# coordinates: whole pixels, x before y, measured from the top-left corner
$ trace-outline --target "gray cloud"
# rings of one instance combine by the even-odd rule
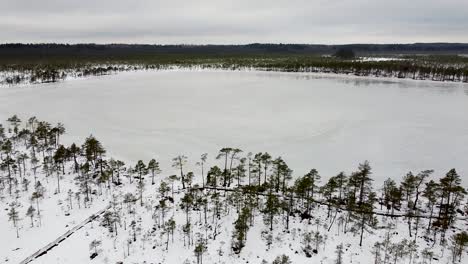
[[[235,1],[213,0],[184,1],[180,0],[42,0],[1,0],[0,5],[0,42],[90,42],[107,43],[111,42],[132,43],[221,43],[281,42],[296,43],[345,43],[368,42],[376,43],[435,42],[468,42],[468,1],[464,0],[337,0],[239,0]]]

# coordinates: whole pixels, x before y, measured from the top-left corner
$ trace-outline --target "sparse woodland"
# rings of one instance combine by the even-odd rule
[[[401,57],[397,55],[391,55],[392,60],[376,61],[366,61],[358,58],[352,59],[341,59],[333,56],[303,55],[251,55],[247,54],[236,56],[209,56],[202,54],[194,54],[190,55],[159,55],[155,57],[141,56],[120,59],[104,58],[94,61],[82,61],[75,58],[66,56],[58,61],[38,61],[29,62],[26,58],[24,63],[0,62],[0,84],[6,85],[29,84],[56,82],[71,78],[82,78],[90,76],[98,76],[127,71],[140,70],[196,69],[243,70],[275,71],[282,72],[304,72],[341,74],[372,77],[381,77],[450,82],[468,82],[468,63],[466,58],[455,56],[442,57],[420,56],[409,56]]]
[[[75,250],[70,258],[106,263],[337,263],[465,263],[467,259],[468,240],[467,225],[468,204],[462,178],[454,168],[444,173],[423,168],[418,172],[408,172],[400,182],[390,178],[382,182],[374,182],[371,161],[362,161],[354,171],[339,172],[335,175],[322,175],[313,167],[306,175],[297,175],[282,157],[273,157],[267,152],[252,153],[237,148],[225,147],[214,153],[202,154],[198,157],[188,157],[182,154],[173,158],[172,171],[162,171],[157,158],[146,161],[140,160],[133,164],[112,158],[101,141],[91,135],[80,142],[65,146],[62,141],[67,132],[63,123],[54,125],[34,117],[24,120],[12,115],[0,128],[0,198],[2,231],[2,239],[21,242],[27,250],[10,248],[4,243],[0,261],[15,263],[24,259],[91,216],[91,220],[82,223],[82,227],[63,239],[47,254],[38,257],[37,261],[51,257],[61,246],[86,244],[87,250]],[[50,239],[27,246],[42,229],[50,233]],[[74,224],[60,225],[61,219],[72,219]],[[57,234],[49,230],[56,224]]]

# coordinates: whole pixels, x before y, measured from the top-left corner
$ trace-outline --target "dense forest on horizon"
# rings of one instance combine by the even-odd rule
[[[11,43],[9,44],[0,44],[0,54],[2,59],[10,57],[27,56],[57,56],[61,55],[76,56],[126,56],[148,54],[164,54],[231,55],[255,55],[278,54],[327,55],[331,55],[340,49],[352,49],[359,55],[408,54],[445,55],[468,54],[468,43],[424,43],[402,44],[349,44],[333,45],[311,44],[267,44],[255,43],[243,45],[191,45],[187,44],[173,45],[127,44],[59,44],[53,43],[33,44]]]
[[[317,57],[334,54],[341,49],[353,50],[357,56],[421,55],[435,55],[445,57],[436,59],[453,61],[453,57],[458,57],[456,61],[464,59],[458,54],[468,54],[468,43],[425,43],[403,44],[354,44],[332,45],[308,44],[263,44],[257,43],[242,45],[161,45],[137,44],[67,44],[49,43],[37,44],[9,43],[0,45],[0,65],[16,64],[43,63],[52,64],[70,62],[125,61],[133,61],[160,62],[193,59],[207,59],[258,57],[271,56],[275,57],[294,56],[304,56]]]
[[[0,84],[40,83],[64,80],[68,77],[78,77],[108,74],[129,70],[185,68],[237,70],[244,69],[267,71],[335,73],[363,76],[402,78],[409,78],[417,80],[449,81],[454,82],[468,82],[468,44],[458,43],[375,44],[320,45],[306,44],[267,44],[227,45],[155,45],[133,44],[13,44],[0,44]]]

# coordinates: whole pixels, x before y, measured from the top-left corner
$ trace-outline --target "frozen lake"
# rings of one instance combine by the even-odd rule
[[[22,119],[33,115],[44,121],[64,123],[67,129],[66,144],[75,141],[81,144],[86,136],[92,133],[102,141],[110,155],[133,162],[139,159],[148,160],[153,157],[159,159],[166,174],[171,173],[169,160],[179,154],[186,154],[193,165],[201,153],[207,152],[213,157],[220,148],[227,146],[240,148],[247,152],[269,151],[274,156],[281,155],[295,172],[301,175],[312,168],[317,168],[322,176],[326,178],[343,170],[349,172],[357,167],[358,163],[368,159],[373,167],[375,177],[379,182],[388,177],[399,178],[409,170],[435,169],[438,177],[454,166],[465,179],[468,172],[468,84],[440,83],[424,81],[369,79],[364,78],[285,73],[207,71],[152,71],[120,73],[116,75],[21,87],[1,87],[0,92],[0,117],[3,121],[12,114],[19,114]]]

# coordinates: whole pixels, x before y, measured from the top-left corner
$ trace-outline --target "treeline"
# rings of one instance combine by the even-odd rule
[[[77,77],[96,76],[132,70],[152,70],[178,68],[195,69],[253,70],[291,72],[308,72],[346,74],[361,76],[407,78],[418,80],[425,80],[459,82],[468,82],[468,61],[457,61],[451,58],[443,62],[433,57],[411,57],[400,59],[381,61],[343,60],[332,57],[300,56],[213,56],[188,57],[181,55],[161,57],[142,57],[125,60],[94,61],[56,61],[50,60],[38,63],[0,65],[0,84],[13,85],[23,83],[39,83],[60,81],[70,77]]]
[[[28,190],[30,183],[34,182],[30,206],[25,214],[32,220],[41,216],[40,204],[46,190],[36,177],[39,172],[56,179],[55,193],[62,193],[61,180],[65,177],[74,177],[78,191],[68,190],[67,200],[71,209],[75,205],[87,207],[106,190],[111,190],[120,186],[133,186],[135,191],[131,191],[121,196],[113,196],[109,209],[102,218],[102,224],[114,235],[124,226],[131,236],[127,246],[136,241],[142,228],[135,220],[129,223],[120,221],[124,216],[119,204],[125,204],[129,213],[134,214],[136,204],[145,207],[144,191],[149,188],[151,193],[158,192],[159,200],[147,208],[152,211],[155,224],[153,230],[161,230],[166,236],[166,249],[177,225],[173,217],[168,217],[169,208],[177,204],[174,193],[178,192],[176,185],[180,186],[181,197],[179,205],[187,217],[181,227],[184,238],[184,245],[193,246],[198,263],[202,262],[203,255],[206,251],[208,239],[216,239],[220,232],[219,218],[234,211],[237,215],[232,236],[231,246],[234,253],[239,254],[245,246],[249,230],[253,225],[257,215],[261,216],[266,227],[264,238],[269,248],[273,241],[273,230],[279,228],[278,223],[282,223],[281,228],[289,233],[291,219],[299,218],[311,225],[314,218],[318,230],[303,234],[302,240],[304,256],[310,257],[317,253],[326,238],[326,233],[319,231],[319,226],[325,226],[329,232],[334,225],[339,232],[357,234],[360,247],[366,235],[372,233],[379,228],[378,216],[388,218],[403,218],[407,225],[409,238],[397,244],[391,242],[391,229],[387,230],[386,240],[374,243],[375,263],[388,263],[409,256],[411,260],[417,249],[416,239],[422,234],[427,243],[449,245],[453,255],[453,261],[459,261],[468,244],[468,233],[459,231],[450,237],[446,237],[447,231],[454,227],[458,219],[468,214],[468,207],[464,199],[467,193],[461,182],[461,177],[454,168],[437,180],[433,177],[434,171],[426,170],[416,173],[408,172],[400,183],[388,178],[381,186],[375,186],[370,164],[366,161],[359,165],[355,171],[350,173],[341,172],[324,180],[316,168],[303,175],[295,175],[283,158],[271,156],[268,152],[244,153],[241,149],[225,147],[215,155],[218,165],[209,166],[208,154],[203,154],[195,161],[199,172],[189,171],[188,157],[181,155],[174,157],[172,166],[177,174],[162,178],[159,163],[156,159],[128,164],[106,156],[106,150],[98,139],[90,135],[82,144],[63,145],[60,140],[65,131],[63,124],[53,125],[33,117],[24,122],[15,115],[7,119],[7,126],[0,125],[1,191],[15,198]],[[206,225],[209,231],[194,240],[191,212],[198,212],[200,225]],[[19,215],[16,203],[12,203],[8,212],[9,218],[18,232]],[[322,221],[315,216],[320,206],[326,206],[326,219]],[[433,253],[427,249],[425,254],[429,258]],[[336,250],[338,255],[344,250],[342,246]],[[33,179],[29,175],[31,170]]]
[[[253,64],[255,68],[271,71],[304,72],[321,72],[326,73],[349,74],[360,76],[409,78],[419,80],[447,81],[468,82],[468,66],[464,64],[449,64],[416,60],[371,61],[349,60],[342,60],[322,58],[321,60],[286,59],[279,61],[259,61]],[[236,68],[236,65],[226,65],[226,68]],[[239,66],[248,67],[247,63],[240,63]]]
[[[250,69],[299,72],[325,72],[357,75],[362,76],[381,76],[443,81],[459,81],[468,82],[468,58],[457,55],[468,54],[468,44],[456,43],[377,44],[319,45],[297,44],[262,44],[234,45],[162,45],[90,44],[0,44],[0,83],[7,84],[53,82],[65,79],[67,77],[76,77],[105,74],[132,69],[155,69],[175,67],[193,68],[191,67],[230,69],[246,68]],[[341,50],[351,50],[359,56],[389,56],[397,59],[390,61],[376,61],[342,60],[330,56]]]
[[[117,65],[107,66],[91,65],[93,66],[80,66],[74,69],[63,68],[47,66],[45,67],[36,67],[32,69],[28,69],[20,70],[16,69],[13,74],[6,73],[4,79],[0,80],[0,84],[15,85],[25,83],[33,84],[42,83],[48,83],[62,81],[69,77],[77,78],[91,76],[99,76],[124,71],[141,69],[141,67],[121,66]]]
[[[171,54],[204,55],[232,55],[277,54],[328,55],[334,54],[338,49],[352,49],[360,55],[385,54],[468,54],[468,44],[464,43],[425,43],[403,44],[355,44],[333,45],[303,44],[267,44],[255,43],[243,45],[153,45],[131,44],[57,44],[53,43],[37,44],[33,44],[11,43],[12,44],[0,44],[0,54],[5,60],[5,57],[21,57],[25,56],[29,57],[66,56],[73,57],[86,56],[90,57],[95,56],[129,56],[147,54]]]

